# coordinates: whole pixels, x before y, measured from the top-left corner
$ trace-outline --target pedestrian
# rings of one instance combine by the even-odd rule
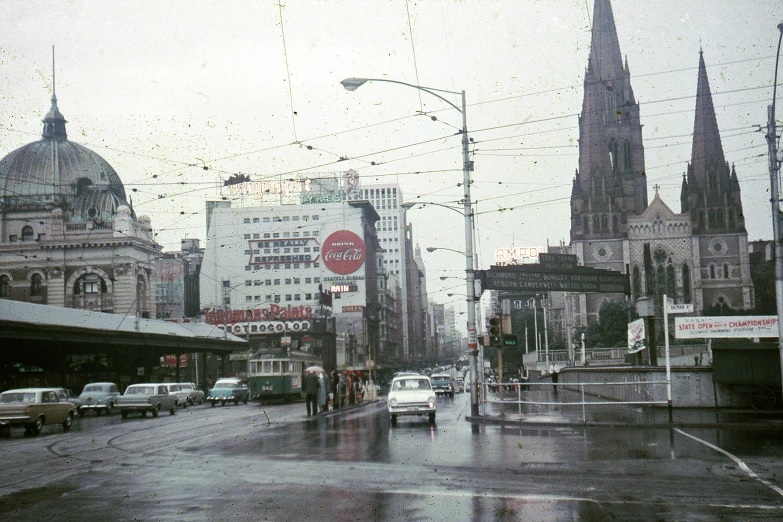
[[[363,396],[363,385],[361,373],[358,371],[354,379],[353,385],[354,389],[353,391],[356,403],[362,402]]]
[[[327,411],[327,388],[328,390],[327,382],[327,378],[325,372],[319,372],[318,377],[318,382],[319,386],[317,395],[318,401],[319,413],[323,413]]]
[[[334,366],[333,366],[329,376],[330,378],[331,391],[330,396],[331,401],[333,410],[339,408],[338,391],[340,378],[340,374],[336,370]]]
[[[312,372],[305,372],[303,379],[303,391],[305,394],[307,416],[314,415],[318,413],[317,406],[318,392],[319,384],[317,376]]]
[[[560,370],[557,364],[553,360],[549,369],[554,390],[554,393],[557,394],[558,390],[557,384],[559,381],[559,372]]]
[[[344,372],[340,375],[340,379],[338,384],[338,388],[337,403],[339,408],[343,408],[346,404],[347,390],[347,374],[348,373]]]

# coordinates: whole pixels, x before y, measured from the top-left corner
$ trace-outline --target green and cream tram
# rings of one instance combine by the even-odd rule
[[[306,367],[323,364],[319,358],[304,351],[276,349],[260,350],[253,355],[248,362],[249,384],[251,398],[263,402],[275,399],[282,399],[285,403],[302,398],[302,374]]]

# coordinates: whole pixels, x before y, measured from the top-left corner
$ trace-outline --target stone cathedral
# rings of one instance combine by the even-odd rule
[[[706,307],[753,308],[754,296],[749,267],[747,232],[744,223],[740,190],[736,171],[725,159],[710,90],[703,53],[699,52],[694,131],[691,156],[682,180],[680,213],[676,213],[660,197],[656,187],[652,201],[648,202],[648,195],[639,106],[634,97],[627,59],[622,58],[610,0],[595,0],[591,47],[584,82],[583,105],[579,120],[579,165],[573,180],[571,202],[570,247],[583,265],[631,274],[632,301],[646,294],[654,298],[659,310],[663,293],[680,303],[693,303],[696,315]],[[598,321],[599,308],[607,300],[624,299],[623,295],[581,294],[574,301],[575,327]]]

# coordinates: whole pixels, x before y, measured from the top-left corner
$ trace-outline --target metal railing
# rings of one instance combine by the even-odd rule
[[[658,405],[665,406],[669,403],[666,398],[666,387],[667,381],[625,382],[572,382],[554,383],[542,382],[530,383],[518,382],[496,383],[481,383],[481,401],[485,413],[487,404],[500,404],[502,416],[507,405],[518,405],[519,414],[523,413],[523,405],[542,406],[548,407],[559,406],[581,406],[583,422],[586,422],[586,407],[591,406],[613,406],[632,405],[641,406]],[[631,387],[627,399],[617,400],[612,399],[608,400],[597,392],[591,392],[590,388],[621,387]],[[580,401],[568,401],[558,394],[558,390],[570,391],[579,393]],[[546,400],[531,400],[530,391],[547,391]],[[661,386],[662,390],[658,395],[654,390],[654,386]]]

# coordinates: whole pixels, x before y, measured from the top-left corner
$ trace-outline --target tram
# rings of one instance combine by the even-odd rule
[[[294,350],[288,350],[277,348],[259,350],[248,361],[249,386],[252,399],[263,402],[271,400],[280,399],[287,403],[302,398],[302,375],[305,368],[316,365],[320,366],[322,362],[320,358],[308,353]]]

